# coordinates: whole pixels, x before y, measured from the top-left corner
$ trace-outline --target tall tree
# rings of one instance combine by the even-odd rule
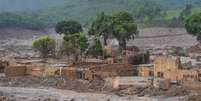
[[[179,19],[182,21],[184,21],[186,17],[190,16],[192,13],[192,5],[191,4],[187,4],[185,8],[184,8],[180,14]]]
[[[107,15],[106,16],[104,12],[101,12],[103,13],[98,14],[96,18],[92,23],[91,28],[89,30],[89,35],[92,35],[98,37],[103,37],[104,43],[104,45],[107,45],[107,40],[112,34],[111,17]]]
[[[57,33],[62,34],[64,35],[63,39],[64,39],[63,43],[63,47],[62,47],[65,52],[69,54],[74,54],[75,61],[77,62],[79,60],[79,56],[83,53],[88,46],[88,41],[87,37],[81,32],[83,31],[82,26],[79,22],[75,21],[62,21],[57,24],[55,28]]]
[[[87,48],[88,46],[88,40],[84,34],[82,33],[75,33],[71,35],[65,35],[64,37],[64,41],[63,48],[66,52],[70,54],[74,54],[75,61],[77,62],[79,60],[79,56],[82,55]]]
[[[113,33],[114,37],[119,41],[119,46],[121,50],[125,50],[126,48],[127,40],[134,39],[135,37],[138,33],[138,29],[136,24],[135,23],[133,18],[131,14],[127,12],[117,12],[119,13],[115,13],[112,15],[112,19]]]
[[[201,13],[198,13],[194,14],[188,18],[187,19],[185,22],[185,26],[188,33],[192,35],[197,36],[197,40],[201,43]]]

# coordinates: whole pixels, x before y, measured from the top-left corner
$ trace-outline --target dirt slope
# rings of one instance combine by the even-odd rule
[[[132,40],[128,43],[131,45],[135,45],[141,47],[153,47],[157,48],[169,46],[174,46],[189,47],[194,45],[198,42],[196,42],[196,38],[191,36],[187,34],[186,30],[182,28],[160,28],[157,27],[153,28],[149,28],[141,29],[140,31],[139,38],[135,39],[134,41]]]
[[[162,48],[168,46],[174,46],[189,47],[194,45],[197,43],[195,37],[193,37],[187,34],[185,30],[186,29],[178,28],[165,28],[153,27],[155,28],[150,28],[140,29],[140,32],[139,37],[134,40],[135,41],[132,40],[128,42],[128,45],[135,45],[139,47],[145,47],[158,48]],[[34,30],[18,28],[1,28],[0,31],[0,55],[4,54],[6,50],[6,54],[14,53],[14,55],[24,55],[28,54],[31,49],[32,41],[34,39],[40,36],[47,35],[48,35],[56,39],[57,39],[57,42],[61,42],[59,40],[62,40],[62,37],[55,32],[53,28],[52,29],[38,30]]]

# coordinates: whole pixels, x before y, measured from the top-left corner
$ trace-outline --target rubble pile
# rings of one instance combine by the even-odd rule
[[[14,97],[0,96],[0,101],[60,101],[57,99],[46,98],[42,99],[43,98],[39,99],[41,98],[35,99],[31,99],[23,97],[16,97],[12,96]]]
[[[172,86],[174,87],[169,88],[165,95],[167,97],[181,96],[184,96],[189,94],[189,91],[182,87],[176,87]]]
[[[192,46],[186,50],[188,51],[186,52],[193,53],[200,53],[201,49],[201,44],[196,44],[198,45]]]
[[[188,96],[181,100],[182,101],[201,101],[201,95],[197,94],[199,95],[192,95]]]
[[[127,87],[121,88],[115,92],[117,93],[116,94],[120,96],[134,95],[141,96],[161,96],[168,97],[183,96],[187,95],[190,93],[187,90],[181,87],[178,87],[174,86],[168,89],[164,89],[151,87],[137,87],[131,86],[133,87]]]

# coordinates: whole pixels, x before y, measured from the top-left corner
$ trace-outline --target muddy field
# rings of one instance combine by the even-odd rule
[[[106,87],[104,84],[104,81],[100,80],[88,81],[79,80],[75,79],[69,79],[65,77],[45,77],[47,78],[37,77],[26,76],[24,77],[16,77],[4,78],[0,78],[0,101],[199,101],[201,100],[193,99],[193,96],[199,96],[197,95],[193,95],[188,91],[183,88],[179,87],[173,87],[167,90],[157,89],[153,88],[149,88],[129,87],[125,87],[118,90],[115,90],[110,87]]]
[[[185,47],[189,47],[196,44],[196,38],[191,36],[192,35],[188,35],[185,29],[181,28],[161,28],[156,27],[152,28],[148,28],[142,29],[140,31],[139,38],[137,38],[133,41],[131,41],[130,40],[129,45],[135,45],[141,47],[159,48],[161,48],[169,46],[176,46]]]
[[[62,39],[62,37],[55,32],[54,29],[37,30],[33,30],[16,28],[2,28],[4,29],[0,29],[0,36],[1,34],[0,41],[0,56],[11,56],[26,57],[35,56],[36,54],[32,49],[31,44],[32,46],[32,40],[40,36],[47,35],[48,35],[56,39],[57,42],[60,43]],[[172,46],[189,47],[194,45],[197,43],[195,38],[191,36],[186,33],[185,29],[181,28],[163,28],[153,27],[155,28],[150,28],[140,29],[140,32],[139,37],[134,40],[135,41],[131,40],[128,43],[128,45],[135,45],[139,47],[145,47],[158,48],[162,48],[168,46]]]
[[[169,89],[160,89],[149,87],[133,87],[135,86],[124,87],[117,90],[115,90],[110,87],[104,86],[105,82],[101,80],[87,81],[75,79],[71,79],[64,77],[39,77],[26,76],[22,77],[16,77],[4,78],[0,78],[0,92],[2,99],[8,99],[6,100],[1,100],[4,101],[66,101],[64,100],[58,99],[61,98],[63,99],[67,97],[75,100],[69,100],[71,101],[133,101],[133,99],[139,99],[134,101],[162,101],[162,100],[159,99],[164,99],[163,101],[200,101],[196,99],[191,98],[194,96],[198,96],[196,94],[201,94],[199,93],[193,93],[181,87],[172,87]],[[92,94],[94,94],[94,96],[88,96]],[[11,100],[13,99],[20,99],[18,100]],[[62,92],[67,92],[65,93],[60,93]],[[81,100],[81,99],[85,99],[86,100]],[[32,99],[27,99],[30,98]]]
[[[54,29],[35,30],[26,29],[16,28],[1,28],[0,31],[0,36],[1,34],[0,41],[0,56],[3,57],[32,57],[37,56],[37,54],[32,48],[32,41],[37,38],[41,36],[47,35],[52,37],[56,39],[61,38],[58,34],[55,33]]]
[[[74,79],[70,79],[66,77],[45,77],[47,78],[26,76],[24,77],[12,77],[8,78],[2,77],[0,79],[0,101],[201,101],[201,99],[199,96],[200,93],[193,93],[181,87],[175,87],[168,89],[157,89],[150,87],[141,88],[135,87],[125,87],[115,90],[110,87],[106,86],[103,80],[98,79],[91,81],[87,81]],[[3,29],[0,29],[0,54],[1,58],[6,57],[37,57],[38,54],[31,48],[32,40],[40,36],[48,35],[56,39],[57,43],[61,41],[62,37],[55,33],[53,29],[42,30],[38,31],[25,29],[13,28],[7,28]],[[167,28],[147,28],[141,30],[139,38],[133,41],[128,42],[131,45],[135,45],[141,47],[159,47],[174,46],[189,47],[196,44],[196,39],[186,33],[184,29],[177,28],[173,29]]]

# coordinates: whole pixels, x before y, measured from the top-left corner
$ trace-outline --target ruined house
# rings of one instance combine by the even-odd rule
[[[155,57],[154,61],[153,66],[142,66],[138,68],[138,73],[140,76],[144,76],[147,77],[152,76],[156,78],[164,78],[165,80],[174,81],[195,81],[199,79],[198,71],[193,69],[187,69],[181,66],[180,58],[176,57],[160,56],[157,57]]]
[[[63,72],[62,74],[69,77],[83,79],[88,80],[92,80],[96,78],[103,79],[108,77],[125,76],[130,76],[137,75],[137,71],[136,67],[133,66],[128,64],[98,64],[92,63],[94,64],[84,63],[86,64],[81,64],[77,65],[79,64],[66,68],[63,68]]]

